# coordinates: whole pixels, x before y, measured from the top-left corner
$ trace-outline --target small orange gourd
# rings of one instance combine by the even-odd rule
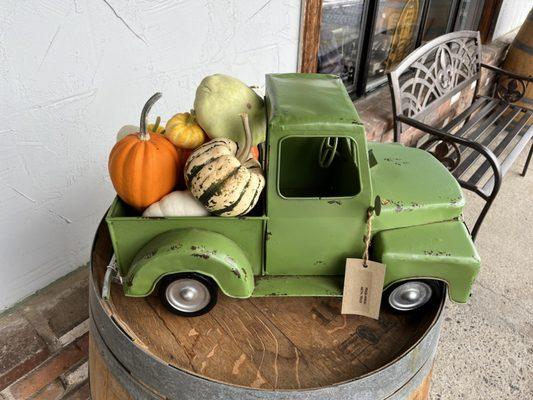
[[[258,146],[252,146],[251,149],[251,153],[253,158],[258,161],[259,159],[259,151]]]
[[[196,121],[196,118],[193,110],[189,113],[179,113],[173,116],[167,123],[165,127],[165,136],[177,147],[185,149],[193,150],[203,144],[207,139],[207,137],[203,130]]]
[[[128,135],[116,143],[110,153],[108,167],[112,183],[119,197],[128,204],[136,209],[141,210],[158,201],[167,194],[173,191],[182,173],[179,154],[174,145],[161,134],[148,131],[146,121],[148,113],[155,102],[161,97],[161,93],[156,93],[147,101],[142,110],[140,122],[140,132]]]

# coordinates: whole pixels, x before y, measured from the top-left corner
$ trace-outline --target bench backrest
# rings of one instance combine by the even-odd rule
[[[397,116],[401,115],[422,121],[425,116],[435,111],[438,106],[469,85],[474,83],[476,86],[480,75],[481,49],[479,32],[471,31],[459,31],[440,36],[417,49],[408,56],[393,70],[388,73],[389,85],[391,90],[394,118],[395,140],[399,142],[399,136],[402,130],[402,124],[397,121]]]

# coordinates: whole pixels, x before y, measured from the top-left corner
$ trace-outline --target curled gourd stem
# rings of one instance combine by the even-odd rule
[[[245,139],[242,148],[240,148],[236,155],[237,159],[242,163],[248,159],[252,144],[252,136],[247,113],[241,113],[240,115],[243,123],[245,134]]]
[[[189,125],[190,125],[196,122],[196,118],[195,111],[192,109],[191,108],[189,115],[186,120],[186,124]]]
[[[160,125],[161,119],[159,115],[156,119],[156,121],[153,127],[152,131],[155,133],[157,133],[158,129]]]
[[[158,92],[151,96],[145,104],[141,112],[140,125],[139,139],[144,141],[150,140],[150,135],[147,129],[147,120],[148,114],[153,105],[162,97],[162,93]]]

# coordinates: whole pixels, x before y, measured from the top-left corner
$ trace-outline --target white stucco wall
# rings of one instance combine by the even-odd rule
[[[493,40],[521,26],[533,6],[533,2],[530,0],[504,0],[498,17],[493,36]]]
[[[141,106],[154,91],[162,91],[164,96],[153,111],[165,117],[191,107],[196,86],[205,75],[220,72],[233,75],[250,84],[263,84],[264,73],[296,71],[300,8],[299,0],[39,0],[1,0],[0,6],[0,311],[87,261],[95,228],[114,195],[107,171],[107,157],[119,127],[128,123],[137,124]]]

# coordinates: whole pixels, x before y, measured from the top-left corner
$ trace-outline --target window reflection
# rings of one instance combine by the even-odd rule
[[[386,71],[393,68],[415,48],[419,17],[421,9],[419,0],[380,0],[376,17],[376,21],[373,36],[373,43],[368,72],[368,84],[371,85],[372,81],[383,76]]]
[[[363,12],[363,0],[324,0],[323,4],[322,19],[318,60],[318,72],[336,74],[341,76],[349,91],[354,84],[357,55],[359,49],[359,40],[361,33],[361,23]]]
[[[323,0],[318,57],[318,72],[340,75],[349,93],[360,95],[375,88],[386,81],[385,73],[392,69],[418,46],[449,32],[463,30],[477,30],[485,0]]]
[[[454,30],[457,31],[468,29],[472,29],[476,30],[479,24],[484,3],[484,0],[463,0],[460,5],[460,6]]]
[[[431,0],[429,4],[428,11],[424,27],[422,43],[424,43],[444,34],[447,32],[449,18],[452,8],[453,2],[448,0]]]

